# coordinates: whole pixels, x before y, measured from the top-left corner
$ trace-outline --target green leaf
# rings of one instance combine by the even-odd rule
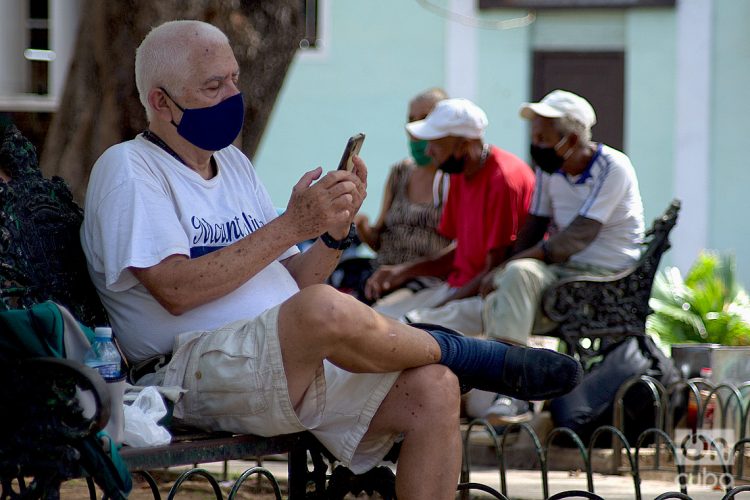
[[[750,345],[750,298],[747,293],[736,281],[736,267],[734,255],[703,251],[683,280],[677,268],[669,267],[656,275],[649,304],[655,312],[647,318],[647,332],[658,337],[664,342],[670,344],[682,342],[707,342],[728,345]]]

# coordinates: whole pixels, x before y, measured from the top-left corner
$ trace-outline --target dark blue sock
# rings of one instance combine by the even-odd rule
[[[439,363],[449,368],[461,379],[465,381],[479,379],[502,380],[505,355],[508,348],[507,344],[464,336],[446,329],[424,325],[411,325],[424,329],[433,336],[441,348],[441,358]]]
[[[541,400],[553,398],[569,392],[579,383],[583,375],[583,370],[579,362],[569,356],[546,349],[534,349],[481,339],[465,337],[452,330],[437,325],[421,324],[410,325],[425,330],[435,339],[441,349],[441,358],[439,363],[449,368],[458,377],[462,390],[468,387],[502,394],[522,400]]]

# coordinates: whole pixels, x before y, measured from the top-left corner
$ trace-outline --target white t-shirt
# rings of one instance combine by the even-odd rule
[[[170,255],[180,254],[194,258],[244,238],[276,217],[276,212],[267,193],[246,156],[232,145],[216,153],[217,176],[207,181],[159,147],[139,135],[134,139],[109,148],[97,161],[92,171],[85,202],[85,214],[81,232],[82,246],[87,259],[89,272],[106,308],[115,331],[128,359],[135,361],[172,350],[174,337],[184,332],[213,329],[239,319],[252,319],[265,310],[282,302],[299,290],[293,278],[279,261],[298,253],[297,247],[290,248],[255,276],[230,294],[177,316],[171,315],[159,304],[129,270],[131,266],[143,268],[155,265]]]
[[[614,270],[621,270],[634,264],[640,256],[644,228],[642,203],[635,171],[630,161],[626,155],[605,145],[600,144],[588,168],[577,176],[571,176],[559,171],[550,175],[537,168],[535,191],[531,203],[530,214],[551,218],[557,228],[564,229],[579,215],[602,223],[601,231],[590,245],[570,258],[570,262],[599,266]]]

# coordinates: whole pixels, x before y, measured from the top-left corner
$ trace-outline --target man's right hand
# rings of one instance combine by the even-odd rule
[[[333,237],[344,237],[354,214],[357,209],[356,202],[361,197],[358,190],[362,182],[355,174],[341,170],[331,171],[321,177],[323,168],[319,167],[304,174],[294,187],[286,210],[284,214],[296,230],[299,241],[314,238],[329,230]],[[342,228],[343,234],[334,234],[332,228]],[[314,180],[321,179],[313,184]]]
[[[494,280],[496,273],[502,269],[502,266],[485,274],[480,283],[479,290],[479,294],[483,297],[485,297],[494,291],[496,287]]]
[[[385,265],[378,268],[368,280],[365,285],[365,295],[368,300],[378,300],[384,293],[389,292],[397,288],[406,281],[403,265]]]

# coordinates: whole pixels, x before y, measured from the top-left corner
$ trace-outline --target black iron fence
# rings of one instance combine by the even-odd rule
[[[679,491],[661,493],[656,499],[680,498],[689,499],[689,479],[707,467],[716,472],[725,499],[734,498],[746,491],[750,499],[750,485],[738,485],[750,479],[745,473],[746,449],[750,441],[748,434],[748,419],[750,412],[750,382],[717,384],[702,378],[684,380],[666,387],[654,378],[644,375],[629,380],[622,385],[615,398],[612,425],[600,426],[595,430],[586,444],[573,430],[563,427],[554,428],[541,438],[529,423],[515,423],[497,430],[485,420],[479,419],[470,422],[464,436],[464,458],[461,476],[462,483],[468,484],[471,467],[469,450],[471,433],[476,429],[485,430],[494,446],[499,476],[500,492],[490,493],[496,498],[507,499],[505,455],[509,437],[519,432],[528,434],[534,446],[537,461],[540,465],[543,497],[548,500],[566,498],[602,498],[596,494],[592,461],[595,443],[601,443],[602,436],[611,435],[612,463],[611,470],[630,475],[633,481],[633,498],[642,500],[641,485],[642,473],[646,471],[673,472]],[[549,496],[549,459],[557,450],[552,446],[564,435],[578,451],[586,476],[587,487],[585,491],[565,491]],[[625,430],[625,396],[636,385],[645,385],[653,406],[653,426],[641,432],[633,442],[628,441]],[[642,459],[645,449],[654,457],[649,465],[644,465]],[[684,398],[673,397],[682,391]],[[490,488],[483,487],[482,491],[489,492]],[[467,487],[459,486],[461,492]]]

